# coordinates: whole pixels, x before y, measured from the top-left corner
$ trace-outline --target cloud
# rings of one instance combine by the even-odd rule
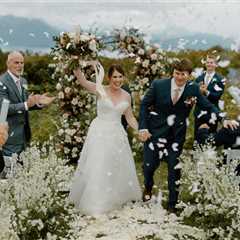
[[[150,33],[163,31],[175,35],[173,30],[181,29],[185,29],[189,32],[206,32],[221,35],[225,37],[229,37],[240,38],[240,34],[238,28],[240,5],[237,1],[224,0],[212,1],[202,0],[201,3],[197,0],[187,1],[179,1],[175,0],[169,1],[140,1],[136,0],[126,1],[108,1],[104,0],[92,1],[69,1],[61,0],[55,1],[51,0],[45,1],[40,1],[34,0],[21,2],[9,0],[8,3],[1,3],[0,10],[0,15],[5,15],[9,14],[31,18],[39,18],[44,20],[50,24],[67,30],[71,30],[76,26],[105,28],[120,27],[124,25],[132,25],[141,28],[143,32]]]

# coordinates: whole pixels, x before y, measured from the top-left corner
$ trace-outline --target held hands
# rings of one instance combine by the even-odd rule
[[[147,141],[152,135],[151,135],[147,129],[145,130],[143,130],[139,131],[138,136],[139,140],[143,142]]]
[[[223,125],[224,128],[230,128],[232,130],[237,129],[239,126],[239,122],[238,122],[235,120],[224,120]]]
[[[52,103],[55,99],[55,97],[52,97],[48,96],[48,93],[46,93],[41,95],[39,94],[31,94],[28,98],[27,102],[28,108],[30,108],[34,106],[35,105],[43,105],[47,106]]]
[[[48,93],[46,93],[44,94],[39,96],[38,101],[38,103],[36,104],[44,105],[48,106],[49,105],[54,101],[56,97],[52,97],[48,96]]]

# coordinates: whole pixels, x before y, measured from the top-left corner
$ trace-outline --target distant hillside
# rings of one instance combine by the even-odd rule
[[[166,37],[165,35],[161,34],[157,34],[157,33],[152,36],[152,42],[160,44],[161,48],[166,50],[189,49],[199,50],[200,49],[205,50],[217,45],[219,45],[224,48],[229,49],[231,48],[231,45],[235,42],[231,39],[227,39],[217,35],[205,33],[195,33],[187,34],[187,35],[183,32],[182,34],[177,37]]]
[[[9,15],[5,16],[0,16],[0,49],[7,50],[17,49],[26,50],[26,49],[34,51],[49,51],[54,44],[52,37],[59,34],[63,30],[60,25],[59,28],[54,27],[50,25],[42,20],[36,19],[30,19],[22,17],[17,17]],[[214,46],[219,45],[225,48],[230,48],[233,43],[233,39],[224,39],[223,37],[212,34],[202,33],[193,33],[189,32],[185,29],[173,28],[160,33],[156,32],[151,37],[151,42],[160,44],[161,48],[165,50],[189,49],[193,49],[197,50],[202,49],[204,50]],[[110,29],[104,29],[109,31]]]
[[[57,34],[60,32],[58,29],[51,26],[41,20],[35,19],[29,19],[21,17],[7,16],[0,16],[0,49],[12,49],[16,48],[25,49],[41,49],[50,48],[54,44],[52,40],[52,36]]]

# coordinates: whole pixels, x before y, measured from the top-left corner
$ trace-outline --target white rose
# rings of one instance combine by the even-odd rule
[[[144,55],[144,53],[145,53],[143,49],[139,49],[138,52],[139,55]]]
[[[83,41],[89,41],[90,40],[90,36],[88,35],[81,34],[80,36],[80,40]]]
[[[151,56],[151,60],[157,60],[157,56],[158,57],[156,53],[152,53],[154,54],[151,54],[150,58]]]
[[[60,83],[57,83],[56,88],[58,91],[61,90],[62,87]]]
[[[64,99],[64,93],[62,91],[58,93],[58,98],[60,99]]]
[[[66,94],[70,93],[71,89],[70,87],[66,87],[64,91],[65,91]]]
[[[89,43],[89,49],[94,52],[98,51],[97,50],[96,46],[96,42],[93,38]]]
[[[73,105],[77,105],[78,103],[78,99],[77,98],[73,98],[71,102]]]
[[[64,135],[64,130],[62,129],[61,128],[58,132],[58,134],[60,137],[63,133]]]
[[[147,59],[143,61],[142,66],[145,68],[147,68],[149,64],[149,60]]]

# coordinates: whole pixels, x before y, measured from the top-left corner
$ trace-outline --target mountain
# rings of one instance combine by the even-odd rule
[[[152,36],[151,42],[154,43],[158,43],[161,47],[162,49],[167,50],[179,50],[184,49],[205,50],[217,45],[218,45],[229,50],[234,43],[234,40],[229,38],[224,38],[224,37],[213,34],[205,33],[189,33],[182,31],[184,32],[180,35],[176,36],[168,36],[167,38],[165,34],[157,34],[157,33]]]
[[[17,17],[8,15],[6,16],[0,16],[0,48],[4,50],[20,49],[23,50],[29,49],[30,50],[46,50],[50,48],[54,43],[52,39],[53,36],[59,34],[60,30],[52,26],[41,20],[37,19],[30,19],[22,17]]]
[[[0,49],[7,50],[31,50],[35,52],[49,52],[51,47],[55,44],[52,38],[54,35],[58,35],[61,31],[65,31],[60,27],[58,28],[50,25],[44,21],[39,19],[30,19],[23,17],[17,17],[10,15],[0,16]],[[212,34],[195,32],[197,33],[190,32],[185,29],[180,29],[176,27],[174,28],[165,30],[164,32],[157,32],[151,35],[151,43],[156,43],[160,45],[162,49],[167,50],[192,49],[198,50],[199,49],[207,49],[217,45],[223,46],[221,47],[225,48],[230,48],[234,41],[231,39],[226,39],[220,36]],[[110,29],[104,29],[109,31]]]

